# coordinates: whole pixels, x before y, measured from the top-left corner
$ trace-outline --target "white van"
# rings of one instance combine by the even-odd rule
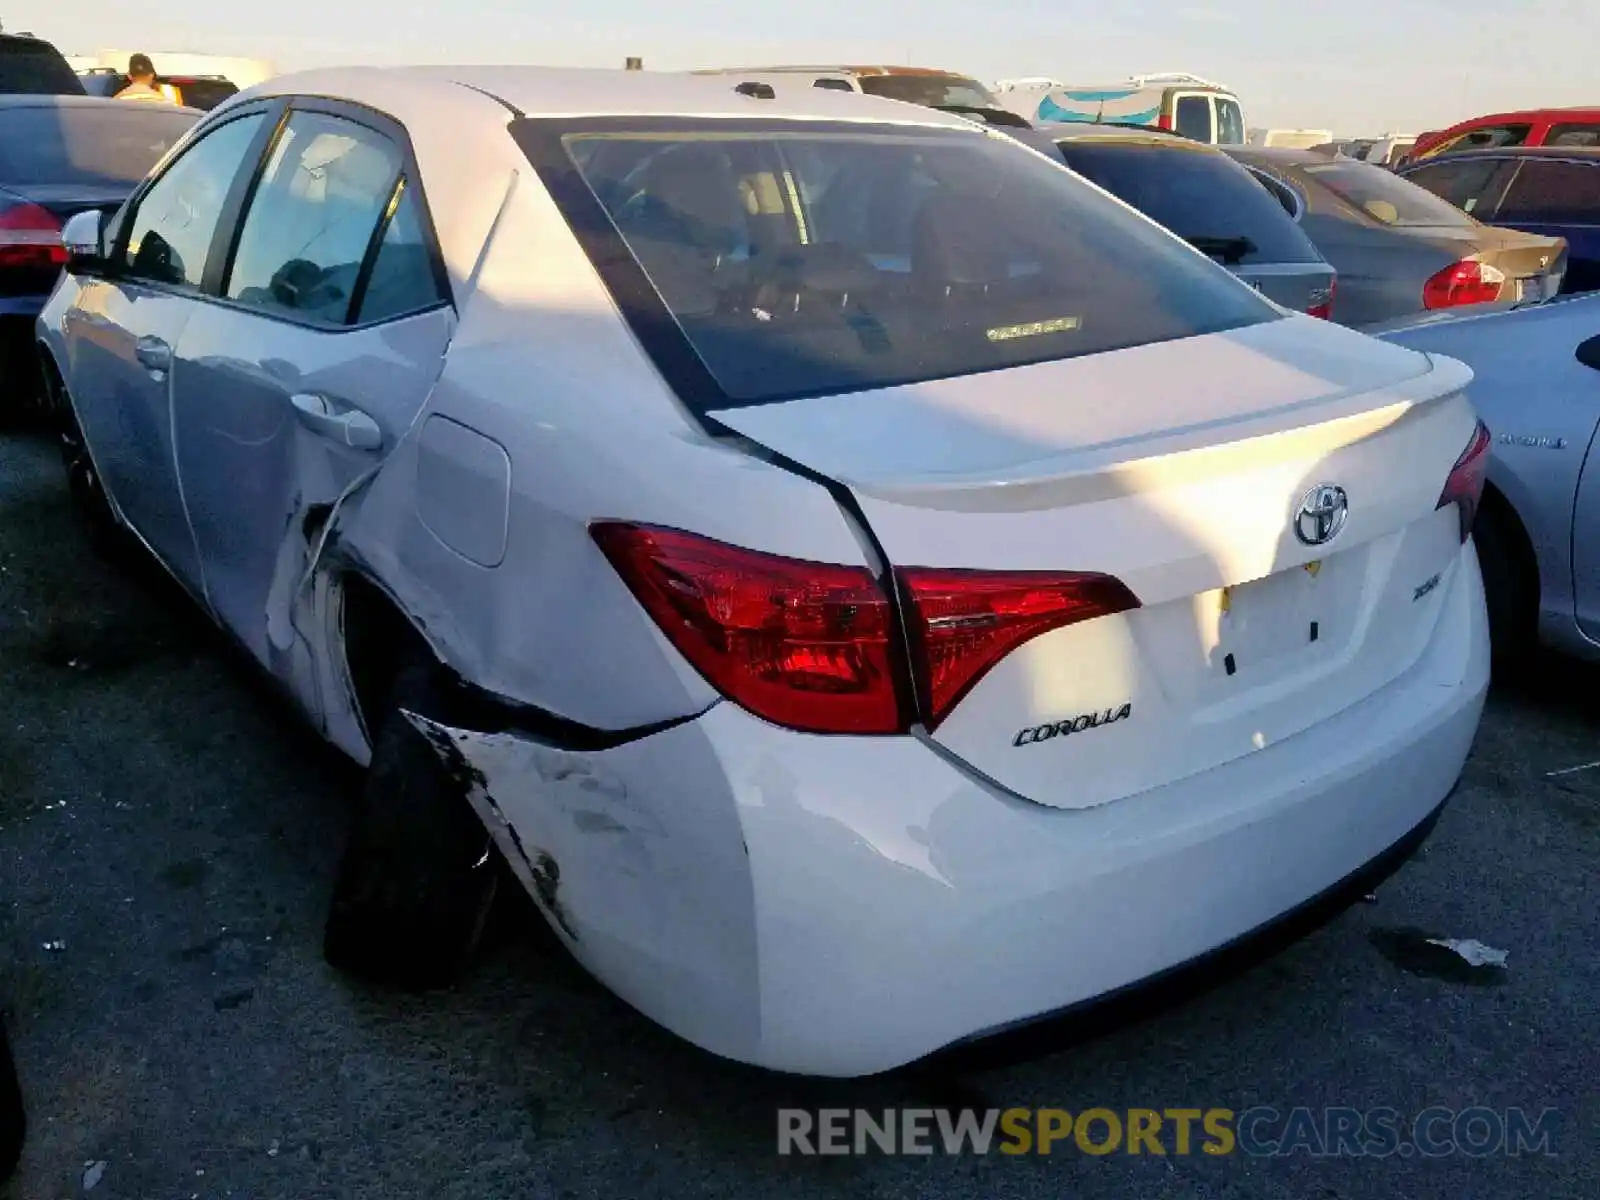
[[[1248,145],[1261,148],[1310,149],[1331,144],[1335,140],[1333,131],[1324,129],[1274,129],[1253,129],[1249,131]]]
[[[1246,140],[1244,113],[1231,88],[1189,73],[1164,73],[1136,76],[1116,84],[1078,85],[1040,77],[1001,81],[993,89],[1002,106],[1031,121],[1129,124],[1165,129],[1204,143],[1241,146]]]

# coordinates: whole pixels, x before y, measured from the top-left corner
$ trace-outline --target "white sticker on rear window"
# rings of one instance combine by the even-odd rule
[[[1081,322],[1079,317],[1066,317],[1050,320],[988,329],[986,335],[989,341],[996,342],[1053,333],[1076,331],[1080,326]]]

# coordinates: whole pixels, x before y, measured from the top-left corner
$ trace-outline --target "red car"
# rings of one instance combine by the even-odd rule
[[[1447,129],[1421,135],[1407,160],[1414,161],[1454,151],[1517,146],[1600,147],[1600,106],[1538,109],[1482,116],[1461,122]]]

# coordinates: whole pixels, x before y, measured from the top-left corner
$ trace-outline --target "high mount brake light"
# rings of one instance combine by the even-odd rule
[[[1460,521],[1460,536],[1463,544],[1470,536],[1485,484],[1490,458],[1491,435],[1485,424],[1479,420],[1466,447],[1451,470],[1440,496],[1436,509],[1441,509],[1452,504],[1457,505]]]
[[[1138,599],[1116,578],[1091,573],[1003,572],[902,568],[895,577],[906,605],[913,660],[909,675],[898,651],[899,637],[893,607],[868,568],[815,563],[744,549],[677,530],[620,522],[596,522],[590,534],[632,592],[677,650],[721,693],[773,724],[810,732],[849,734],[889,734],[907,731],[913,720],[904,703],[916,678],[922,720],[930,731],[942,721],[990,668],[1027,640],[1069,624],[1138,607]]]

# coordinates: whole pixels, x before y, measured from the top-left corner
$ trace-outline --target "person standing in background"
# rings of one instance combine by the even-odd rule
[[[146,54],[136,53],[130,57],[128,69],[129,84],[115,95],[114,99],[147,102],[172,103],[171,97],[157,85],[157,75],[151,59]]]

